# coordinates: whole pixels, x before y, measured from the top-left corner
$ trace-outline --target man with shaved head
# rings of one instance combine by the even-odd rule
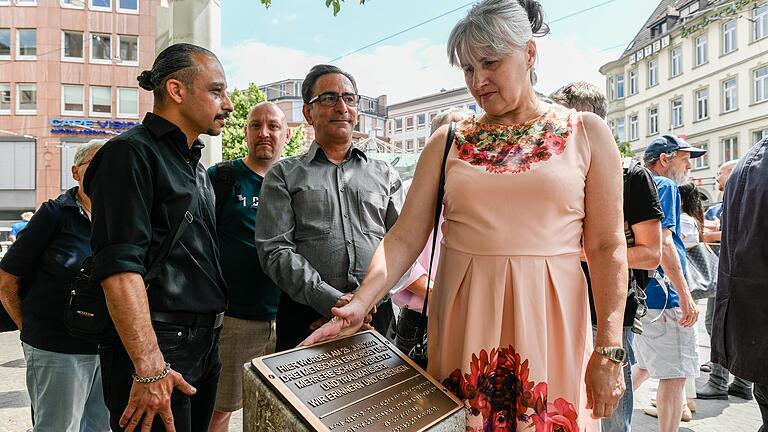
[[[254,241],[254,230],[262,183],[267,172],[280,157],[284,146],[291,136],[283,111],[271,102],[261,102],[249,111],[245,128],[245,136],[248,152],[243,158],[220,163],[208,169],[216,197],[216,221],[223,275],[229,290],[229,305],[225,314],[220,343],[220,353],[222,368],[210,432],[228,431],[231,413],[242,408],[242,365],[253,358],[275,352],[275,319],[281,291],[264,272],[259,263]]]

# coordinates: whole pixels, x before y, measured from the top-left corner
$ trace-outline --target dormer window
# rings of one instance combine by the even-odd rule
[[[665,20],[651,27],[651,38],[655,38],[662,35],[662,34],[666,33],[668,28],[666,18]]]
[[[698,11],[699,9],[699,0],[695,0],[695,1],[689,3],[679,8],[680,16],[682,18],[692,15]]]

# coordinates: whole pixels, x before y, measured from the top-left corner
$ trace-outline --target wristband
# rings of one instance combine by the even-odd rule
[[[133,381],[139,383],[144,383],[146,384],[155,382],[161,380],[167,376],[170,371],[170,364],[166,362],[164,367],[161,373],[157,375],[153,376],[143,377],[138,375],[134,372],[132,373]]]

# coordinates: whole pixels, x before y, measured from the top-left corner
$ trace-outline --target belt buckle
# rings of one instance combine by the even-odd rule
[[[217,314],[215,318],[213,327],[214,329],[217,328],[221,327],[223,324],[224,314],[225,316],[224,312],[221,312]]]

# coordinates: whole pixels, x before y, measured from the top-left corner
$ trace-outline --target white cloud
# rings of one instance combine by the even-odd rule
[[[436,92],[443,88],[448,89],[464,86],[463,76],[460,70],[447,64],[444,44],[430,44],[423,40],[412,40],[396,46],[384,45],[368,51],[349,55],[335,63],[355,76],[361,93],[372,97],[387,94],[389,103],[395,103]],[[245,41],[236,46],[223,49],[222,60],[227,74],[230,87],[244,88],[250,82],[261,84],[291,78],[302,78],[312,65],[327,62],[328,58],[285,47],[271,46],[255,41]],[[536,68],[539,79],[537,90],[546,94],[569,82],[584,80],[604,88],[604,80],[597,68],[619,56],[615,51],[607,52],[590,51],[580,48],[572,38],[555,38],[551,36],[537,41],[539,48],[539,60]]]
[[[292,15],[288,15],[283,17],[277,17],[270,20],[270,23],[274,25],[278,25],[285,24],[295,21],[297,17],[297,15],[293,14]]]

